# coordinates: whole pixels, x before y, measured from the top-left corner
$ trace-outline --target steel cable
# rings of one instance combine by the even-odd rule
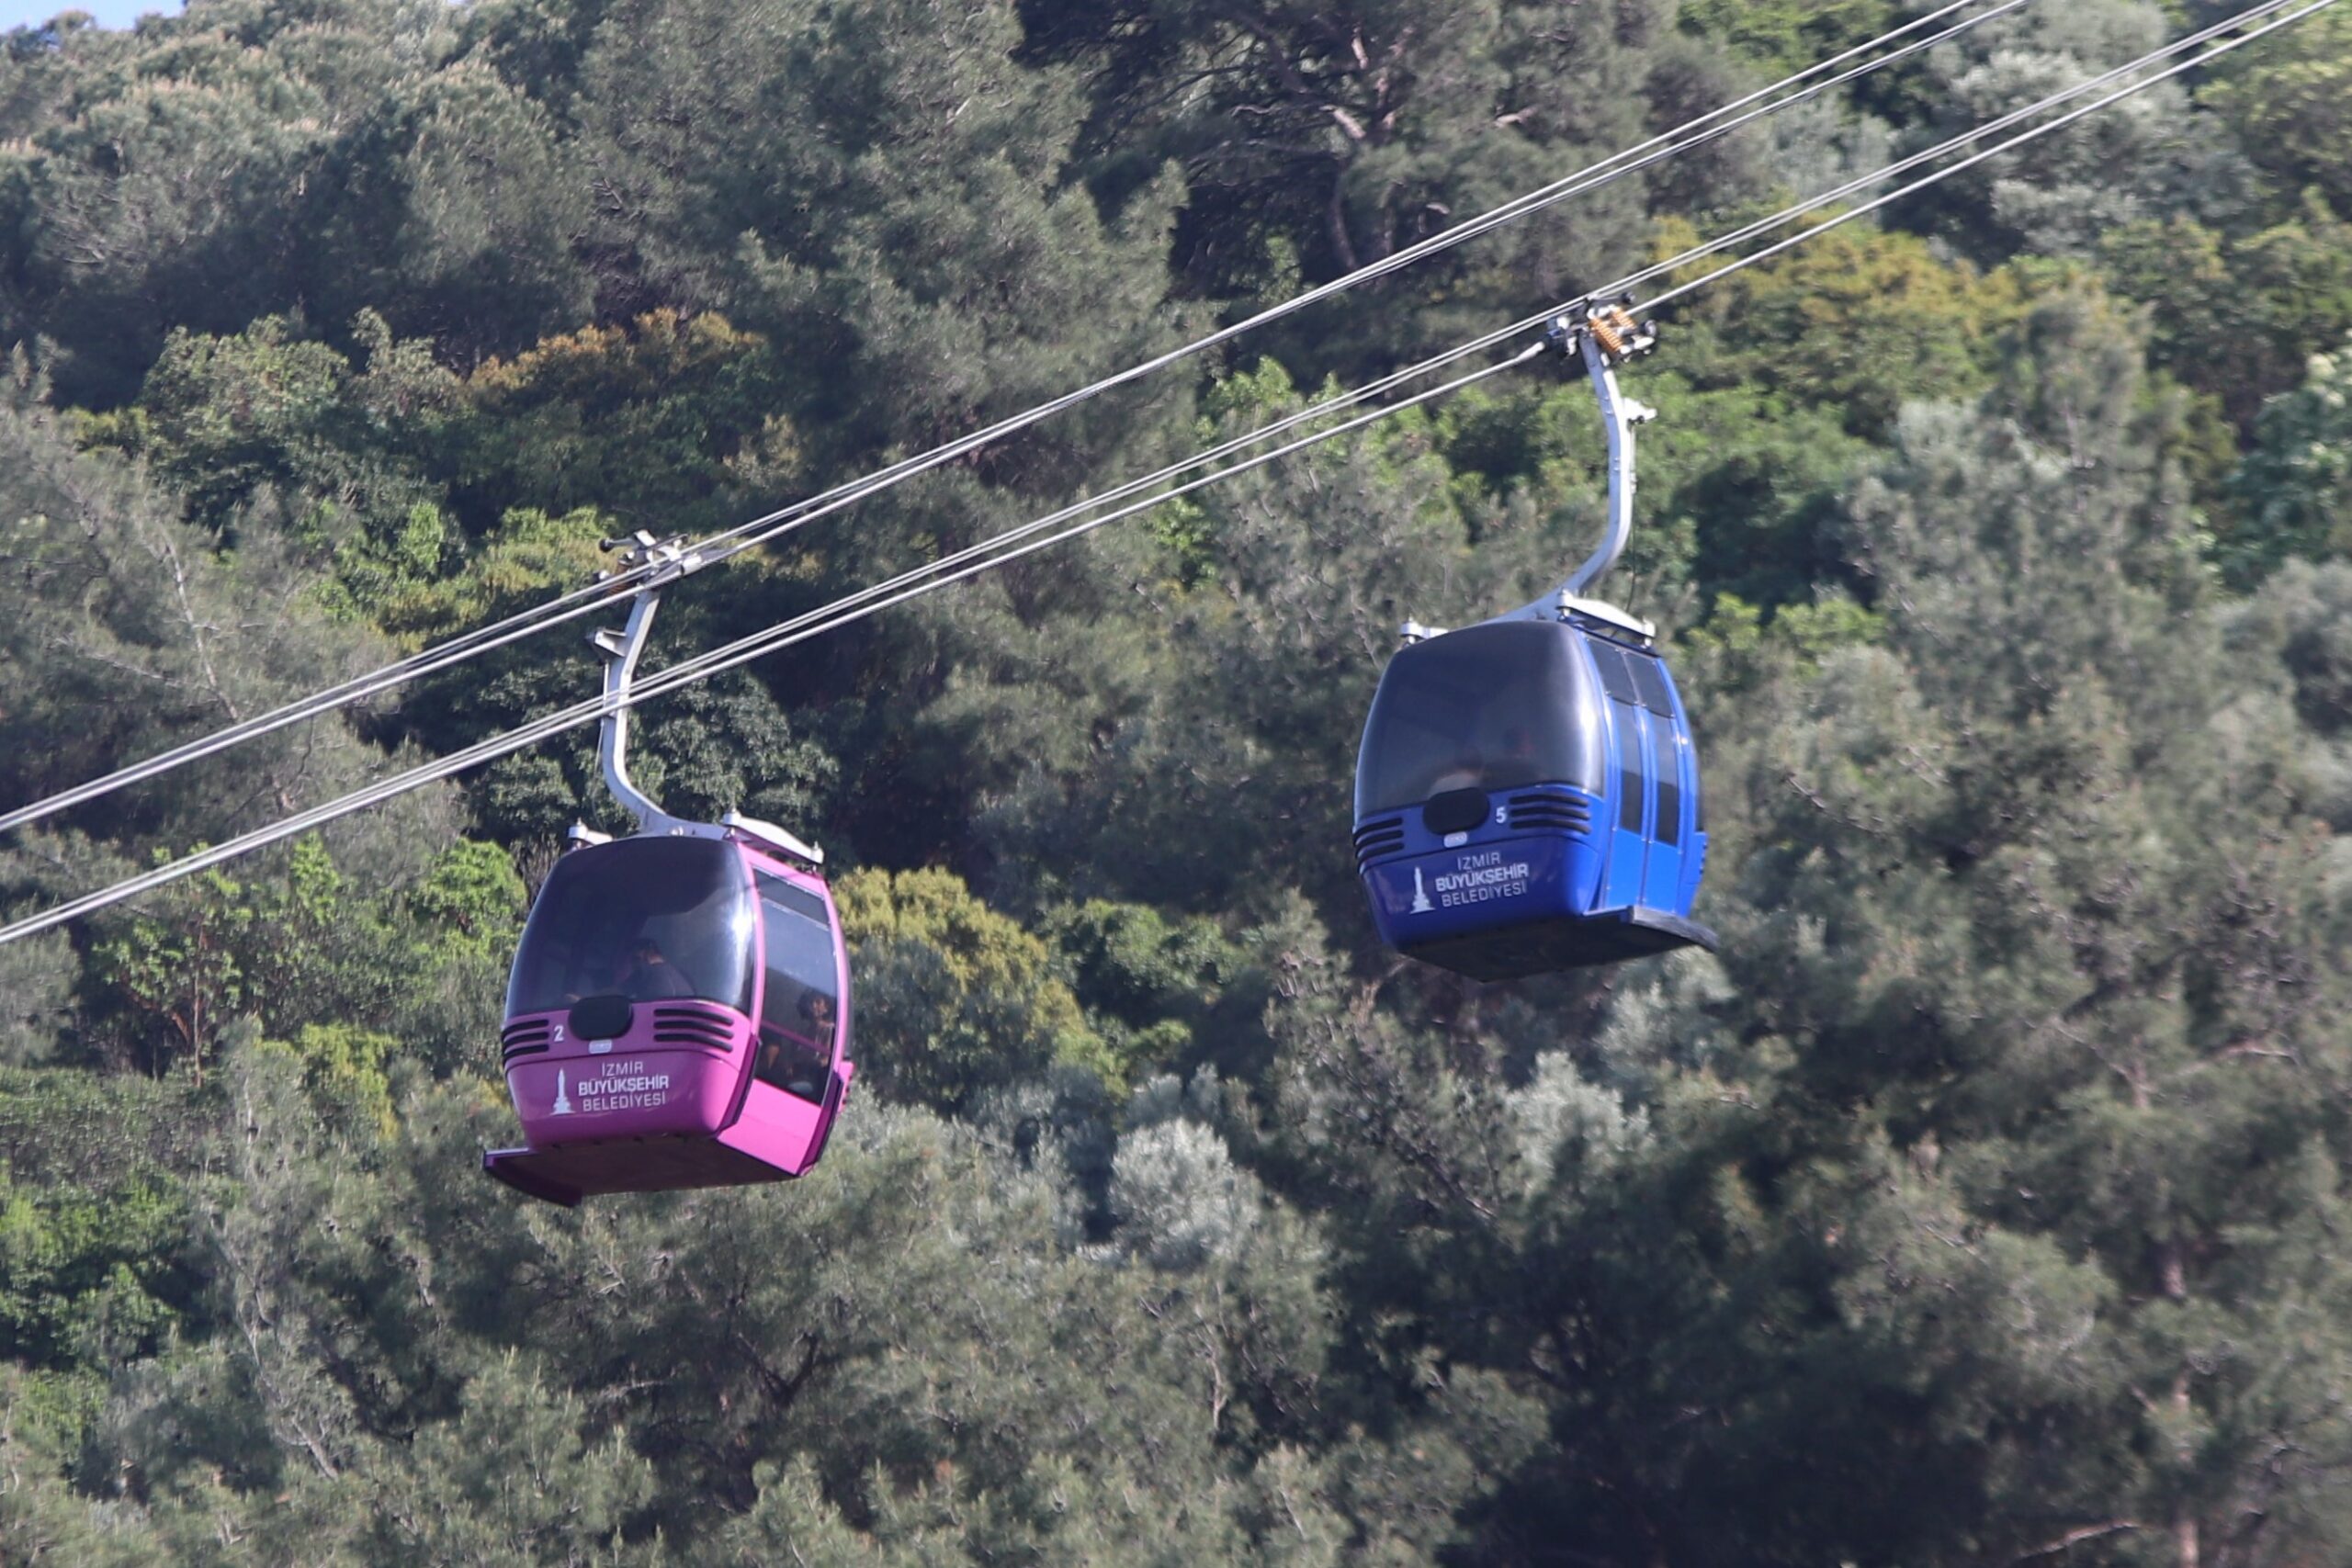
[[[1093,498],[756,634],[655,672],[619,701],[589,700],[236,839],[0,929],[0,944],[36,933],[314,828],[600,718],[612,707],[631,706],[1046,547],[1475,384],[1535,356],[1538,344],[1510,357],[1122,507],[1046,534],[1043,530],[1170,475],[1333,412],[1340,400],[1318,404],[1102,497]],[[2257,27],[1933,174],[1643,302],[1645,310],[1798,245],[1827,231],[2282,28],[2336,2],[2321,0],[2267,0],[2245,12],[2042,101],[2044,108],[2260,19]],[[1358,402],[1404,378],[1494,345],[1558,313],[1548,310],[1346,396]],[[2018,110],[1879,172],[1868,184],[2018,120]],[[1648,277],[1720,247],[1713,243],[1629,276]],[[1786,222],[1814,207],[1797,203],[1774,220]]]
[[[1780,98],[1779,94],[1984,0],[1954,0],[1934,11],[1405,249],[1199,339],[949,443],[709,536],[693,547],[723,558],[781,536],[1082,403],[1528,215],[1656,164],[1917,53],[2030,2],[2006,0],[1943,29]],[[583,587],[364,674],[0,815],[0,831],[25,826],[281,729],[358,702],[594,613],[606,598],[644,580],[647,569]]]

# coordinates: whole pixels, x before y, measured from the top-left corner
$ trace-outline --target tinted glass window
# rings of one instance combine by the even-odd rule
[[[1645,764],[1642,719],[1637,710],[1623,703],[1615,704],[1621,760],[1619,827],[1636,833],[1643,829],[1645,807],[1644,791]]]
[[[1662,771],[1657,783],[1657,829],[1656,837],[1660,843],[1671,846],[1680,842],[1680,791],[1675,776],[1670,771]]]
[[[1622,648],[1602,638],[1591,638],[1589,644],[1600,672],[1605,693],[1611,699],[1629,704],[1638,703],[1642,698],[1628,666],[1628,656]]]
[[[813,894],[782,878],[760,873],[756,878],[763,920],[765,975],[755,1073],[763,1080],[808,1100],[821,1100],[832,1059],[838,1027],[839,999],[832,935],[824,903]]]
[[[532,909],[509,984],[508,1014],[560,1010],[588,996],[618,994],[636,1001],[695,997],[748,1011],[751,1002],[752,897],[738,852],[721,840],[667,837],[629,839],[572,851],[557,863]]]
[[[1653,655],[1628,653],[1623,656],[1632,671],[1641,703],[1652,712],[1671,722],[1673,712],[1673,704],[1658,660]]]
[[[1358,762],[1356,811],[1359,818],[1420,803],[1435,795],[1457,788],[1509,789],[1541,782],[1568,783],[1600,793],[1602,765],[1598,694],[1580,653],[1581,633],[1555,624],[1528,620],[1488,623],[1445,634],[1398,651],[1385,672],[1365,728]]]

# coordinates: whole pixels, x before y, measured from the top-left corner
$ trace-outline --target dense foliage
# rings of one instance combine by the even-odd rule
[[[2352,1558],[2352,18],[2344,8],[1682,301],[1632,388],[1662,412],[1645,437],[1641,533],[1611,592],[1668,628],[1706,760],[1721,952],[1487,987],[1382,953],[1353,886],[1346,786],[1363,707],[1398,620],[1460,624],[1557,577],[1600,516],[1599,433],[1579,380],[1530,368],[662,702],[639,728],[640,780],[681,812],[777,818],[828,846],[859,970],[860,1087],[821,1168],[795,1186],[544,1207],[480,1178],[477,1153],[514,1134],[493,1047],[504,960],[569,822],[617,826],[580,736],[0,953],[0,1563],[748,1563],[2316,1564]],[[0,39],[0,805],[28,801],[581,583],[608,534],[716,528],[1010,413],[1405,245],[1914,14],[1891,0],[203,0],[117,33],[74,14]],[[2132,56],[2227,9],[2208,0],[2037,0],[1955,44],[1399,276],[803,530],[671,594],[656,660],[753,630],[1574,291]],[[594,664],[573,631],[518,646],[0,840],[0,917],[184,853],[582,695]]]

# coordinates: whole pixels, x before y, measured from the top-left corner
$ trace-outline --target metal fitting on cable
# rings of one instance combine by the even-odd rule
[[[621,552],[618,562],[597,572],[594,581],[604,582],[632,579],[626,585],[632,590],[661,586],[685,577],[708,562],[702,550],[688,551],[683,533],[661,540],[641,528],[628,535],[601,540],[599,548],[607,553]]]
[[[1658,335],[1655,322],[1636,321],[1632,313],[1633,297],[1629,294],[1613,305],[1587,313],[1586,327],[1612,367],[1655,350]]]
[[[1589,335],[1612,367],[1655,350],[1658,340],[1658,329],[1654,321],[1637,321],[1632,313],[1634,298],[1630,293],[1614,304],[1593,307],[1587,301],[1578,301],[1570,310],[1554,317],[1546,328],[1544,343],[1568,355],[1577,353],[1580,341]]]

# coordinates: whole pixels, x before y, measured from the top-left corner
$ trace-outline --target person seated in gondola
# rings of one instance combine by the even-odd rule
[[[670,964],[656,940],[643,935],[629,948],[629,965],[619,980],[619,990],[633,1000],[650,1000],[693,997],[695,993],[693,984],[676,966]]]
[[[797,1010],[801,1017],[808,1025],[808,1038],[820,1052],[829,1055],[834,1030],[836,1004],[831,996],[814,987],[805,988],[799,1000]]]
[[[1486,776],[1485,760],[1478,747],[1466,744],[1453,761],[1431,784],[1430,793],[1433,795],[1453,790],[1481,785]]]
[[[798,1033],[762,1023],[761,1044],[755,1073],[760,1079],[805,1099],[820,1099],[831,1059],[836,1013],[834,998],[815,987],[805,987],[795,1009],[803,1027]]]

